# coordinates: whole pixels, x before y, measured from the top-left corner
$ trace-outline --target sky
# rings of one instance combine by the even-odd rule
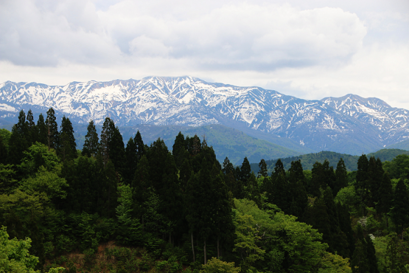
[[[409,109],[409,0],[295,0],[291,1],[225,0],[175,0],[171,1],[157,0],[0,0],[0,81],[37,82],[53,85],[64,85],[73,81],[108,81],[116,79],[140,79],[147,76],[194,76],[209,82],[218,82],[242,86],[257,86],[305,99],[321,99],[325,97],[340,97],[351,93],[366,97],[379,97],[394,107]]]

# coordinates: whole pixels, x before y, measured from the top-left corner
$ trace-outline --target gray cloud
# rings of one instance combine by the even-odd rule
[[[175,10],[175,17],[170,10],[166,16],[156,12],[143,14],[137,3],[124,1],[117,3],[105,10],[98,10],[93,2],[76,0],[56,1],[21,1],[7,2],[0,13],[1,25],[6,26],[0,29],[0,50],[4,53],[0,57],[17,65],[54,66],[64,61],[82,64],[110,65],[121,63],[132,63],[146,58],[182,59],[186,60],[196,67],[219,69],[238,69],[272,70],[282,67],[290,67],[314,65],[332,66],[347,62],[360,48],[367,29],[356,15],[337,8],[324,8],[305,10],[296,9],[288,5],[259,5],[246,3],[228,4],[197,15],[197,17],[181,16],[180,8]]]

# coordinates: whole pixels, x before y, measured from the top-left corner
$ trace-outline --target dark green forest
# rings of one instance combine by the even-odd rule
[[[260,161],[257,173],[252,172],[248,159],[244,157],[241,166],[234,166],[227,157],[221,164],[216,158],[216,154],[205,138],[177,135],[172,147],[167,147],[163,139],[159,138],[148,146],[139,132],[124,142],[121,133],[113,120],[107,117],[99,135],[93,121],[89,122],[82,150],[77,149],[72,123],[64,116],[58,125],[53,108],[49,108],[45,116],[41,115],[35,123],[32,111],[21,111],[12,131],[0,129],[0,272],[239,272],[409,272],[409,193],[409,156],[404,154],[383,162],[379,157],[362,155],[357,159],[356,171],[349,171],[342,158],[314,162],[310,170],[304,170],[302,159],[292,160],[288,166],[278,159],[270,171],[265,160]]]

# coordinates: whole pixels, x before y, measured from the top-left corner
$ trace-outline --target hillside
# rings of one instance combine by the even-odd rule
[[[291,162],[294,161],[301,160],[302,165],[304,170],[312,170],[313,164],[317,161],[321,163],[327,159],[332,167],[333,166],[336,170],[336,166],[340,158],[344,160],[346,167],[348,171],[353,171],[357,170],[357,163],[359,156],[354,155],[342,154],[334,152],[322,151],[323,152],[306,154],[293,157],[281,158],[285,169],[288,170],[291,166]],[[376,152],[367,154],[368,158],[373,156],[376,158],[380,158],[381,161],[390,161],[398,155],[403,154],[409,155],[409,151],[397,149],[383,149]],[[273,172],[275,164],[277,160],[266,160],[269,172]],[[256,174],[259,170],[258,163],[252,163],[251,166],[252,172],[253,170]]]

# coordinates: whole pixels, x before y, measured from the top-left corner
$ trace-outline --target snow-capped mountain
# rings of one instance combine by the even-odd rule
[[[198,126],[208,124],[220,124],[242,130],[254,136],[269,136],[287,138],[317,151],[328,150],[358,154],[368,152],[409,138],[409,111],[391,107],[380,99],[374,98],[365,99],[355,95],[349,95],[339,98],[325,98],[321,100],[305,100],[257,87],[241,87],[217,83],[209,83],[199,79],[187,77],[148,77],[141,80],[118,80],[106,82],[91,81],[82,83],[73,82],[63,86],[52,86],[36,83],[21,83],[7,82],[0,84],[0,117],[15,123],[17,114],[22,108],[26,111],[31,108],[35,112],[45,112],[50,107],[67,116],[73,121],[87,123],[92,119],[97,123],[102,123],[106,116],[111,117],[118,126],[129,126],[141,124]]]

